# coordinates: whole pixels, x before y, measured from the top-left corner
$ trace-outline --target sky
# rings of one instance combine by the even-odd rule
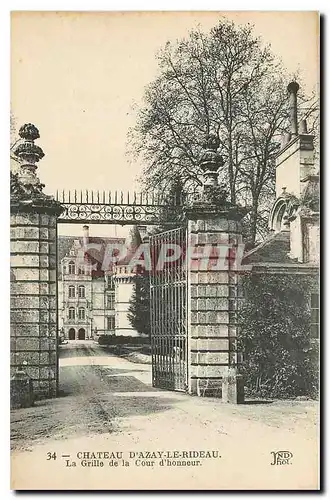
[[[157,73],[155,54],[167,41],[181,38],[199,24],[202,29],[207,31],[214,26],[222,15],[242,24],[249,22],[254,23],[256,35],[260,35],[265,43],[270,43],[274,53],[280,57],[290,73],[299,69],[308,91],[316,87],[318,72],[318,47],[317,14],[310,12],[244,12],[229,13],[211,12],[179,12],[171,13],[125,12],[14,12],[11,17],[11,107],[16,119],[18,129],[23,123],[32,122],[39,128],[40,136],[39,142],[46,155],[39,165],[38,173],[47,193],[54,194],[57,189],[98,189],[121,190],[138,189],[136,178],[141,172],[142,164],[131,163],[126,155],[127,133],[136,120],[133,104],[140,104],[145,86],[154,79]],[[109,226],[92,226],[91,235],[109,234]],[[59,232],[63,234],[79,234],[80,227],[60,226]],[[117,236],[123,235],[121,228],[116,228]]]

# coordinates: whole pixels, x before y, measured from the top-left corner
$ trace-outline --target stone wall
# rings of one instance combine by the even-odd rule
[[[57,304],[56,253],[56,217],[45,213],[23,212],[14,212],[11,216],[11,372],[14,373],[21,364],[27,365],[23,368],[33,380],[36,395],[40,397],[51,397],[56,395],[58,375],[57,340]]]

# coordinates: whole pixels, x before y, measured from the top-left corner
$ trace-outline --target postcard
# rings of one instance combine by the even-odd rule
[[[16,490],[166,491],[320,490],[319,332],[319,42],[319,12],[294,11],[86,12],[16,11],[11,13],[10,215],[11,369],[10,394],[11,416],[11,489]]]

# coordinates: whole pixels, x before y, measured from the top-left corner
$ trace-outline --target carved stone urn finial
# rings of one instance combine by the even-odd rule
[[[19,131],[19,135],[23,140],[14,150],[14,154],[18,157],[21,163],[18,175],[20,183],[28,185],[36,185],[40,182],[36,174],[36,170],[37,168],[36,163],[45,156],[42,148],[34,144],[34,141],[40,137],[38,129],[33,124],[29,123],[22,126]]]
[[[219,169],[224,165],[224,161],[218,150],[220,143],[219,136],[211,132],[206,138],[206,140],[203,146],[204,149],[200,157],[200,167],[204,174],[202,199],[204,204],[210,205],[211,204],[219,206],[226,203],[227,192],[223,185],[219,185]]]
[[[223,159],[218,150],[220,143],[219,137],[215,134],[211,133],[207,137],[204,146],[204,150],[200,158],[200,166],[203,171],[204,175],[204,186],[216,186],[218,183],[218,170],[224,163]]]
[[[28,124],[24,124],[20,129],[19,131],[19,135],[20,137],[29,141],[33,141],[39,138],[40,138],[39,130],[33,124],[29,123]]]
[[[54,197],[44,193],[43,190],[44,186],[36,174],[37,162],[44,157],[44,153],[41,147],[34,144],[34,141],[40,137],[38,129],[33,124],[29,123],[22,126],[19,131],[20,140],[11,151],[15,155],[18,162],[18,166],[15,170],[10,172],[10,203],[12,213],[22,212],[45,213],[50,213],[53,215],[58,215],[64,210],[59,202],[54,199]]]

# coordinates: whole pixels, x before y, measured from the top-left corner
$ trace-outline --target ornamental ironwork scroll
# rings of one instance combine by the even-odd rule
[[[135,224],[173,224],[179,221],[183,216],[183,205],[178,201],[174,203],[165,202],[159,197],[153,195],[142,193],[104,192],[95,191],[83,191],[57,192],[56,199],[61,205],[63,210],[58,219],[58,223],[91,223],[100,224],[104,223]]]

